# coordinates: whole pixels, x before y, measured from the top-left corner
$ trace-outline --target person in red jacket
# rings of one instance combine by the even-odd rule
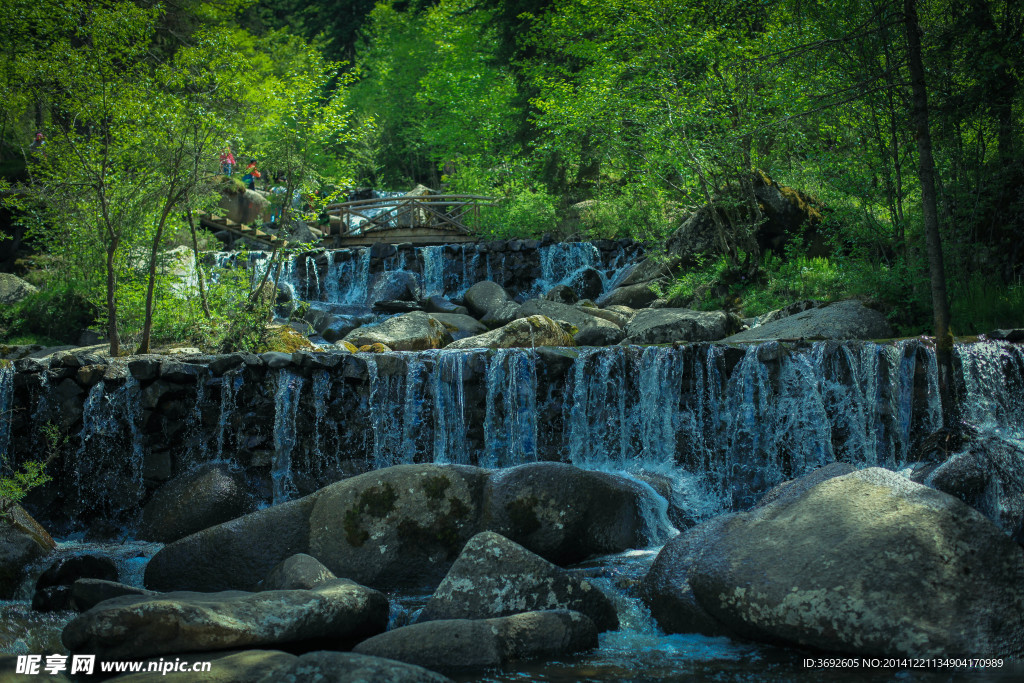
[[[231,176],[233,167],[235,163],[235,159],[229,145],[221,152],[220,157],[221,171],[223,175],[230,177]]]

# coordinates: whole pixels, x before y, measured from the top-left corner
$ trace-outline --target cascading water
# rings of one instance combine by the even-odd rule
[[[304,379],[286,370],[279,370],[277,376],[277,386],[275,394],[274,451],[271,471],[273,503],[276,504],[290,499],[295,492],[292,476],[292,456],[298,437],[296,426],[296,416]]]
[[[13,404],[14,384],[14,371],[13,366],[10,362],[0,361],[0,456],[6,456],[10,439],[12,417],[11,412]]]

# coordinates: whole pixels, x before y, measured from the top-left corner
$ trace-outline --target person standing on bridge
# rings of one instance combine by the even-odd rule
[[[232,152],[230,145],[227,145],[220,155],[221,173],[227,177],[231,176],[233,167],[235,163],[235,159]]]

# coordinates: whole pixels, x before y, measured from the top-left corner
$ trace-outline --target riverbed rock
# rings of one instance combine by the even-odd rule
[[[77,579],[88,578],[116,582],[119,578],[118,570],[113,560],[109,557],[91,554],[64,556],[44,571],[37,580],[32,600],[32,608],[37,611],[55,611],[71,609],[71,588]]]
[[[725,342],[740,342],[777,339],[880,339],[892,337],[893,332],[883,314],[867,307],[857,300],[846,300],[810,308],[732,335],[726,338]]]
[[[559,565],[571,564],[595,555],[615,553],[631,548],[640,548],[663,542],[674,533],[665,513],[666,503],[651,487],[628,478],[603,472],[580,469],[564,463],[539,461],[493,472],[487,484],[486,528],[514,541],[549,561]]]
[[[619,327],[624,329],[630,318],[610,309],[602,309],[595,306],[597,305],[589,305],[577,304],[575,308],[589,315],[603,319]]]
[[[263,590],[279,590],[310,589],[327,581],[337,578],[334,574],[315,558],[303,553],[297,553],[274,567],[263,582],[261,586]]]
[[[0,273],[0,304],[7,306],[13,305],[21,301],[31,294],[38,292],[38,288],[24,280],[10,273]]]
[[[142,540],[170,543],[191,534],[249,513],[255,508],[255,501],[249,493],[244,474],[240,471],[233,471],[227,463],[213,463],[200,466],[194,470],[178,476],[157,489],[142,511],[142,519],[137,536]]]
[[[500,304],[496,307],[485,314],[480,320],[488,329],[495,329],[503,326],[514,320],[519,309],[519,304],[512,300],[510,300]]]
[[[718,341],[741,327],[741,322],[735,314],[719,311],[706,312],[680,308],[661,308],[638,311],[630,320],[625,329],[625,342],[632,344],[652,344],[669,343],[677,341]]]
[[[295,554],[309,552],[309,519],[318,493],[269,507],[201,531],[169,544],[156,553],[146,566],[145,583],[147,588],[162,591],[198,591],[257,590],[259,584],[275,565]]]
[[[598,644],[598,632],[592,621],[581,613],[564,610],[526,612],[510,616],[478,620],[450,619],[412,624],[373,637],[358,644],[354,652],[400,661],[443,672],[460,672],[503,666],[518,660],[555,658],[595,649]]]
[[[492,281],[481,281],[471,286],[466,292],[463,298],[466,306],[471,314],[481,319],[489,313],[510,302],[511,298],[505,290],[498,284]]]
[[[915,483],[894,472],[876,467],[829,479],[796,495],[781,494],[776,500],[751,511],[730,516],[708,530],[685,576],[676,576],[676,582],[688,581],[699,607],[731,631],[748,638],[867,656],[937,657],[942,656],[1015,657],[1024,652],[1024,555],[1019,546],[979,513],[949,495]]]
[[[537,315],[515,320],[497,329],[453,342],[446,347],[450,349],[487,348],[531,348],[539,346],[576,346],[572,336],[557,322],[545,316]]]
[[[152,596],[128,596],[110,599],[79,615],[66,626],[62,635],[63,644],[73,652],[95,653],[103,659],[136,659],[183,652],[196,652],[257,647],[285,646],[294,650],[314,650],[326,643],[337,645],[356,642],[385,630],[389,611],[388,600],[380,593],[345,579],[337,579],[308,590],[288,590],[251,593],[232,591],[213,593],[176,592]]]
[[[599,631],[616,630],[619,623],[614,605],[603,593],[588,582],[547,561],[518,544],[496,533],[488,531],[475,535],[466,545],[444,579],[427,602],[419,618],[420,622],[442,619],[482,619],[540,610],[566,609],[582,613],[590,618]]]
[[[378,324],[360,327],[347,334],[343,339],[358,347],[380,343],[395,351],[413,351],[440,348],[452,342],[452,336],[445,326],[429,314],[419,311],[392,317]]]
[[[69,599],[69,608],[81,612],[87,611],[104,600],[125,596],[146,596],[157,595],[156,592],[113,581],[94,578],[79,578],[71,585]]]
[[[14,504],[8,510],[6,519],[0,519],[0,600],[13,598],[19,586],[26,577],[29,566],[55,549],[56,545],[49,533],[18,504]]]
[[[486,333],[488,328],[482,323],[469,315],[456,313],[430,313],[430,316],[442,323],[451,335],[454,341],[481,334]]]
[[[387,301],[399,301],[414,302],[419,300],[421,293],[420,283],[415,273],[402,270],[388,270],[376,275],[370,288],[369,301],[373,303]]]
[[[469,315],[469,310],[464,306],[458,305],[443,296],[437,295],[428,296],[424,301],[424,309],[429,313],[454,314]]]
[[[543,299],[549,301],[569,305],[575,304],[579,300],[579,296],[572,288],[567,285],[556,285],[544,294]]]
[[[620,285],[596,300],[600,307],[607,307],[619,305],[637,309],[641,309],[649,305],[658,298],[656,293],[651,288],[651,283],[645,282],[636,284]]]
[[[523,303],[516,312],[516,319],[537,315],[545,316],[554,320],[567,322],[578,330],[573,337],[577,346],[601,346],[619,343],[624,336],[622,329],[608,320],[589,314],[572,305],[541,299],[532,299]]]
[[[379,589],[413,586],[435,585],[446,573],[467,540],[480,530],[480,511],[487,470],[467,466],[400,465],[370,472],[335,483],[321,490],[310,518],[310,553],[336,574]]]

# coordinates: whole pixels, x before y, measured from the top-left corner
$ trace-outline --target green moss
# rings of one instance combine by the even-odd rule
[[[399,537],[406,541],[412,542],[420,545],[435,543],[445,549],[450,557],[458,553],[462,547],[462,539],[460,531],[471,510],[461,499],[454,497],[447,498],[449,509],[447,513],[436,517],[433,523],[427,526],[408,518],[401,521],[397,526]]]
[[[423,485],[424,492],[428,499],[435,500],[443,499],[445,493],[450,486],[450,481],[446,475],[437,475],[435,476],[427,477]]]
[[[535,507],[540,503],[535,496],[527,496],[529,497],[518,498],[508,504],[507,508],[513,531],[518,534],[523,535],[527,535],[539,529],[541,525],[536,515]]]
[[[343,516],[342,526],[348,541],[353,547],[361,547],[369,538],[369,534],[362,526],[362,515],[366,514],[372,517],[381,518],[392,512],[395,508],[394,504],[397,499],[397,495],[390,484],[386,483],[379,487],[373,487],[363,490],[360,494],[355,505],[347,510]]]

